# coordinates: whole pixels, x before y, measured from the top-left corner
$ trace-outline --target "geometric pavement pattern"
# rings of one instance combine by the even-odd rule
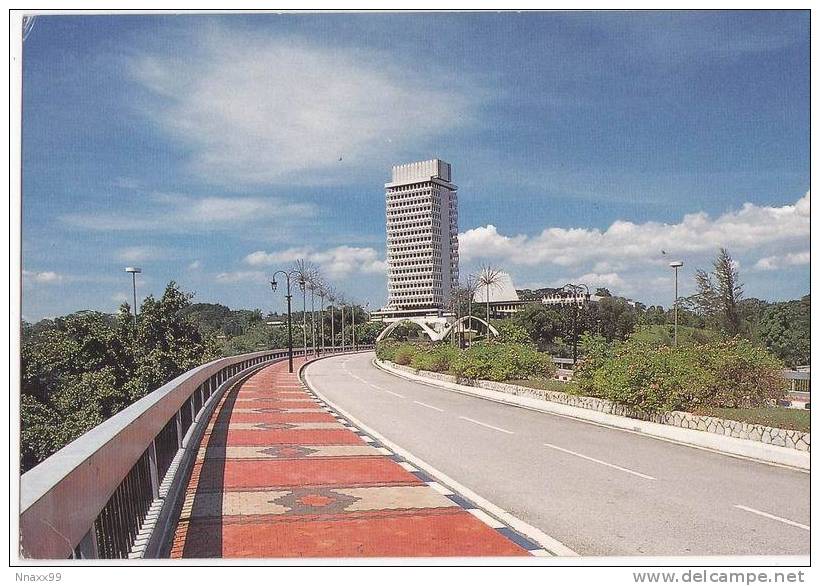
[[[228,391],[221,399],[207,425],[188,484],[169,553],[172,558],[217,558],[517,556],[549,554],[535,543],[440,484],[362,432],[305,388],[295,373],[288,373],[286,360],[261,369]]]

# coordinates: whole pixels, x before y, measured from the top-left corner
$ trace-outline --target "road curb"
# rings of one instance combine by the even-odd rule
[[[403,378],[441,389],[473,396],[509,405],[575,419],[594,424],[623,430],[670,442],[764,463],[788,467],[804,471],[810,471],[810,453],[753,441],[635,419],[552,402],[548,400],[517,396],[501,392],[428,378],[422,375],[410,373],[397,369],[374,358],[373,365],[384,372]]]

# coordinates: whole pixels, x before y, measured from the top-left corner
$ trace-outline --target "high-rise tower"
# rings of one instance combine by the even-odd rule
[[[451,183],[451,164],[437,159],[393,166],[391,182],[385,184],[388,276],[388,308],[392,310],[418,312],[426,310],[437,311],[448,308],[453,290],[458,284],[458,213],[457,186]]]

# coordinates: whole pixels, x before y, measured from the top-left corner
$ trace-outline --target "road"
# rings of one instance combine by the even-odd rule
[[[581,555],[809,555],[809,473],[718,454],[560,416],[531,411],[449,391],[397,377],[372,366],[373,353],[326,358],[307,367],[306,374],[309,384],[333,403],[396,444],[503,509],[550,535]]]

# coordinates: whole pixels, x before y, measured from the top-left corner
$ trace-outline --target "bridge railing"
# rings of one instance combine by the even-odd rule
[[[269,350],[218,359],[188,371],[137,401],[67,445],[20,477],[20,557],[43,559],[89,558],[127,558],[145,526],[152,522],[153,508],[168,490],[166,477],[174,475],[172,468],[178,456],[186,447],[209,399],[257,368],[287,358],[287,350]],[[301,356],[304,349],[294,349],[294,356]],[[373,347],[361,345],[357,349],[364,350]],[[340,350],[327,348],[328,353]]]

